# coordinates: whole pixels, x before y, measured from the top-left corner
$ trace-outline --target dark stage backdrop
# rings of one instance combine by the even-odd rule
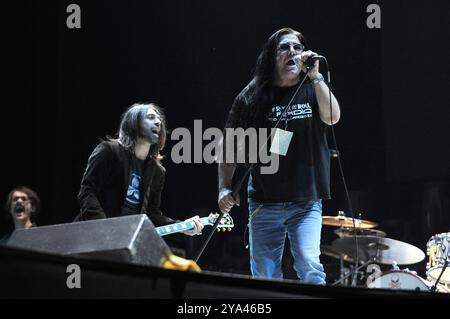
[[[423,246],[441,222],[436,223],[436,213],[448,212],[448,201],[442,200],[448,193],[448,151],[442,124],[449,113],[444,93],[419,89],[419,83],[438,90],[448,83],[448,73],[442,73],[433,42],[444,43],[450,29],[443,27],[444,19],[438,19],[425,29],[413,17],[423,9],[403,1],[396,5],[367,0],[339,1],[312,0],[296,1],[30,1],[8,1],[6,15],[5,63],[2,126],[3,138],[1,195],[20,184],[26,184],[37,190],[42,200],[42,212],[38,221],[40,225],[68,222],[78,213],[77,193],[88,156],[102,137],[117,132],[120,114],[133,102],[155,102],[165,109],[170,129],[185,127],[193,129],[194,119],[203,120],[203,127],[222,127],[233,99],[250,79],[257,56],[265,40],[277,29],[287,26],[300,30],[306,35],[310,48],[327,57],[331,67],[334,90],[340,102],[343,115],[336,132],[355,211],[388,230],[388,236]],[[217,167],[213,164],[173,164],[169,154],[174,143],[169,140],[166,150],[167,177],[162,202],[163,212],[173,218],[187,218],[197,213],[203,215],[217,210]],[[243,245],[247,214],[245,203],[232,211],[237,227],[231,234],[215,236],[200,260],[201,267],[225,271],[248,272],[248,254]],[[325,203],[324,215],[336,215],[338,210],[347,210],[341,179],[334,161],[332,171],[333,200]],[[368,29],[366,6],[378,2],[382,7],[382,29]],[[67,6],[74,2],[81,6],[82,29],[66,28]],[[409,139],[409,132],[414,131],[424,108],[429,115],[420,125],[430,138],[425,140]],[[420,164],[405,151],[413,147],[429,150],[434,156],[420,156]],[[432,99],[425,107],[412,93],[403,101],[398,93],[412,92]],[[193,254],[202,238],[188,239],[187,251]],[[434,1],[433,9],[444,17],[443,1]],[[331,228],[324,227],[324,242],[334,239]],[[428,212],[429,226],[423,226],[424,211]],[[403,184],[406,175],[412,178],[409,184]],[[401,84],[402,91],[391,90]],[[434,68],[417,68],[421,64]],[[426,184],[420,178],[429,178]]]
[[[386,1],[383,6],[385,10],[383,30],[383,106],[386,148],[387,172],[390,181],[411,181],[419,179],[437,179],[450,176],[450,144],[449,140],[450,98],[449,94],[450,80],[450,64],[447,60],[450,55],[450,23],[448,17],[450,10],[450,2],[446,1],[429,2],[423,1],[404,1]]]

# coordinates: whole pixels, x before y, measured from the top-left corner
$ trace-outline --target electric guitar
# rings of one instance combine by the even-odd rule
[[[178,223],[171,224],[164,226],[156,227],[156,230],[159,235],[163,236],[195,228],[195,224],[192,220]],[[217,228],[217,231],[230,231],[234,226],[233,220],[229,214],[225,213],[222,218]],[[220,214],[215,213],[211,213],[209,216],[201,218],[200,219],[201,224],[205,226],[213,226]]]

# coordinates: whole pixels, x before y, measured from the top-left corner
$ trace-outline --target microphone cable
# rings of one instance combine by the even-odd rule
[[[339,149],[336,137],[334,125],[333,121],[332,102],[332,90],[330,70],[329,64],[327,59],[324,56],[323,59],[325,61],[327,72],[327,82],[329,94],[329,100],[331,127],[331,133],[333,144],[334,144],[335,154],[334,154],[337,159],[339,170],[345,193],[346,199],[352,220],[353,224],[354,235],[356,252],[354,269],[357,279],[357,270],[359,263],[359,244],[357,234],[357,229],[352,205],[344,172]],[[336,283],[332,284],[335,285]]]

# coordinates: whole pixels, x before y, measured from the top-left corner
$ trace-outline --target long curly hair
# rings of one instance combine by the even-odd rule
[[[307,47],[306,40],[300,32],[290,28],[282,28],[270,36],[264,45],[262,51],[259,55],[256,64],[253,78],[250,82],[239,94],[235,99],[229,114],[226,127],[240,127],[244,128],[253,127],[263,127],[265,118],[270,110],[273,100],[273,93],[277,51],[279,42],[282,36],[289,34],[295,34],[306,49]]]

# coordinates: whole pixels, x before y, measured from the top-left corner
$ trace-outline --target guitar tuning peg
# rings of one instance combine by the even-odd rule
[[[217,232],[221,232],[221,228],[217,228]]]
[[[231,229],[231,228],[229,227],[227,228],[230,233]]]

